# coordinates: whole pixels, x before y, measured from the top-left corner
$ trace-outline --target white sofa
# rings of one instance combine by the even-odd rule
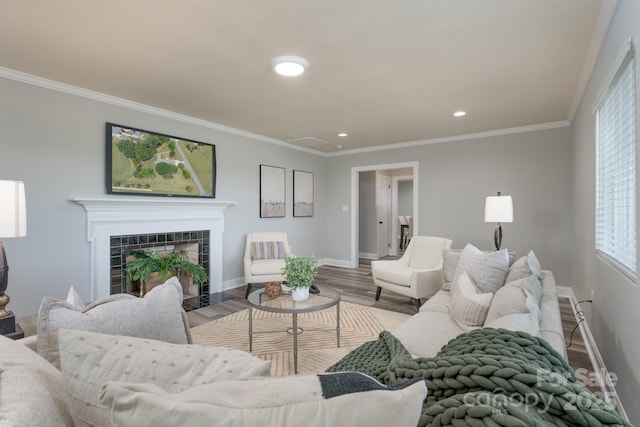
[[[450,291],[441,290],[421,306],[420,312],[414,315],[393,332],[411,354],[417,357],[430,357],[435,356],[442,346],[455,337],[470,330],[464,328],[450,316],[448,308],[451,299]],[[539,336],[543,338],[566,359],[566,353],[555,280],[551,271],[543,271],[544,277],[542,281],[543,294],[540,306]],[[513,324],[513,330],[519,330],[519,325]],[[500,326],[509,329],[509,324],[502,324]]]
[[[539,269],[534,253],[530,252],[527,256],[522,257],[510,265],[503,285],[493,293],[486,321],[481,325],[469,326],[457,321],[451,313],[452,291],[448,289],[442,289],[422,305],[418,312],[392,332],[414,357],[431,357],[436,355],[440,349],[452,339],[459,335],[479,327],[493,327],[524,331],[543,338],[566,360],[566,352],[555,279],[551,271]],[[542,289],[537,299],[538,304],[528,308],[527,292],[514,290],[513,287],[521,286],[531,274],[537,274]],[[448,288],[456,273],[456,265],[461,255],[461,251],[444,251],[443,287]]]

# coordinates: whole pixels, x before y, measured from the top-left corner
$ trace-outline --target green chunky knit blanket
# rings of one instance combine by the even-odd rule
[[[515,332],[502,329],[482,328],[459,336],[448,343],[434,358],[413,358],[399,341],[390,332],[382,331],[378,340],[368,342],[351,352],[326,372],[357,371],[370,375],[385,385],[393,385],[409,379],[423,377],[427,383],[428,391],[418,426],[506,426],[511,427],[544,426],[630,426],[627,422],[615,412],[614,408],[601,400],[576,379],[575,372],[566,362],[544,339],[532,336],[524,332]]]

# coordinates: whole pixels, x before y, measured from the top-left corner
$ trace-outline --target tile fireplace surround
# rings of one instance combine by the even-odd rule
[[[222,290],[223,265],[222,260],[222,234],[224,230],[224,209],[236,203],[206,199],[174,198],[153,198],[148,199],[138,198],[73,198],[71,201],[83,206],[87,215],[87,238],[90,243],[91,254],[90,259],[90,296],[91,300],[110,295],[111,288],[110,253],[111,236],[180,232],[187,230],[209,230],[209,262],[210,274],[209,293],[216,293]]]

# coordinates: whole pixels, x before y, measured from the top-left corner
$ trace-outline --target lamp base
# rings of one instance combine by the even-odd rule
[[[15,317],[12,312],[8,312],[8,315],[0,318],[0,334],[8,337],[13,339],[17,339],[24,338],[24,333],[18,324],[17,326],[15,322]]]
[[[496,249],[496,251],[500,250],[501,245],[502,241],[502,231],[500,223],[497,223],[494,233],[494,242]]]

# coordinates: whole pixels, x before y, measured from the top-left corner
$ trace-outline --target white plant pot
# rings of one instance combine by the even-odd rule
[[[295,301],[304,301],[308,299],[309,297],[309,289],[308,287],[305,287],[301,288],[293,288],[291,292],[292,299]]]

